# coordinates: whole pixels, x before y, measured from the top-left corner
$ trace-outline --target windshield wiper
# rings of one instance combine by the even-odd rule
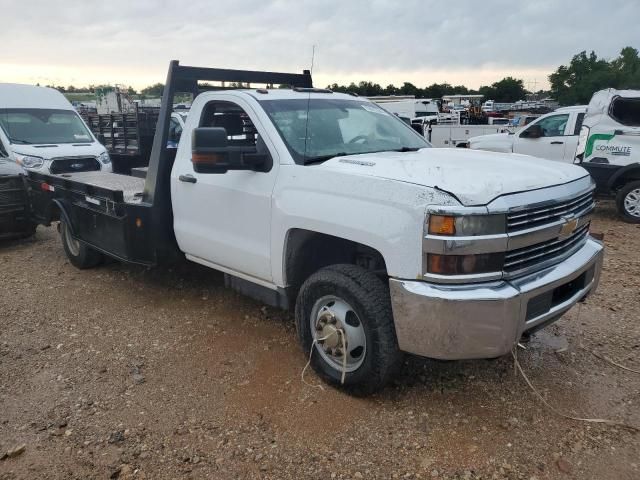
[[[399,152],[414,152],[419,150],[423,147],[410,147],[404,146],[398,149],[394,149],[394,151]]]
[[[14,143],[19,142],[20,144],[29,145],[34,143],[26,140],[20,139],[11,139],[11,143]]]
[[[308,165],[310,164],[317,163],[329,160],[333,158],[338,157],[351,155],[345,152],[339,152],[334,154],[311,157],[304,159],[304,165]]]

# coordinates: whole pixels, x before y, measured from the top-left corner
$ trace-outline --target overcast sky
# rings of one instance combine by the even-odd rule
[[[475,88],[509,75],[524,79],[528,88],[546,87],[548,74],[581,50],[595,50],[599,56],[614,58],[625,45],[640,48],[640,0],[457,0],[441,1],[411,0],[235,0],[98,0],[0,0],[0,82],[47,83],[80,85],[110,83],[127,84],[139,88],[165,79],[169,60],[176,59],[186,65],[289,71],[299,71],[311,65],[312,45],[316,45],[314,80],[316,86],[369,79],[384,85],[409,81],[419,86],[446,81]]]

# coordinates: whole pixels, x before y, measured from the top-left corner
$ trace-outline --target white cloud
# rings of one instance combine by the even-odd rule
[[[496,80],[507,74],[544,82],[548,73],[580,51],[594,49],[600,56],[613,57],[625,45],[640,46],[640,30],[636,25],[640,12],[640,2],[619,0],[592,0],[516,2],[512,0],[452,1],[315,0],[176,1],[156,0],[135,1],[113,0],[106,2],[80,1],[0,0],[3,21],[0,27],[0,81],[33,81],[80,84],[109,82],[141,85],[163,80],[169,59],[180,59],[181,63],[222,67],[298,71],[309,66],[312,45],[317,45],[316,84],[370,78],[383,84],[408,80],[420,85],[446,80],[475,87]]]

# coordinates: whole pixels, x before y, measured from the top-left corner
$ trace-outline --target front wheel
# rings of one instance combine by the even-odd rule
[[[365,395],[381,389],[397,371],[401,363],[402,355],[398,348],[392,313],[388,286],[373,273],[353,265],[334,265],[322,269],[309,277],[301,287],[296,304],[296,324],[299,340],[305,352],[310,358],[312,368],[327,383],[343,388],[351,393]]]
[[[73,237],[69,227],[66,222],[61,222],[61,237],[65,253],[71,264],[80,269],[86,269],[94,267],[98,265],[103,261],[104,257],[101,253],[89,247],[77,239]]]
[[[624,221],[631,223],[640,223],[640,181],[632,181],[623,186],[618,192],[616,198],[616,203],[617,209]]]

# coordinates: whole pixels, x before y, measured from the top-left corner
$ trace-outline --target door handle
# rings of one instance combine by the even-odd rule
[[[192,175],[188,174],[186,175],[179,175],[178,179],[183,182],[190,183],[195,183],[197,182],[197,178]]]
[[[560,141],[553,141],[552,140],[551,145],[560,145],[565,143],[561,141]]]

